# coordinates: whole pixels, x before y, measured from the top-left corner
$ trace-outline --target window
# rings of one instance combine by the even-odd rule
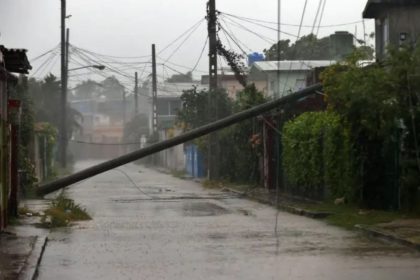
[[[389,43],[389,20],[390,19],[386,18],[382,21],[382,26],[383,42],[382,41],[383,46],[383,50],[384,54],[386,52],[386,48]]]

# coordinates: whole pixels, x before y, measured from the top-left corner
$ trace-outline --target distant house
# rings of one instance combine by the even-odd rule
[[[171,128],[175,125],[178,110],[182,108],[181,97],[185,90],[189,90],[196,87],[198,91],[204,90],[208,89],[208,87],[197,82],[187,82],[185,83],[165,83],[158,85],[157,104],[156,103],[157,111],[158,130],[163,130]],[[153,118],[152,107],[152,97],[149,100],[150,107],[149,116],[150,127],[150,131],[152,131],[152,122]],[[151,96],[151,88],[150,90],[149,96]]]
[[[416,0],[369,0],[366,5],[363,15],[364,18],[375,19],[376,49],[376,56],[379,61],[385,56],[387,46],[392,45],[397,47],[404,44],[416,44],[420,35],[420,1]]]
[[[307,61],[265,61],[255,62],[251,68],[248,79],[250,83],[255,83],[257,89],[263,92],[267,97],[278,98],[289,94],[295,91],[305,88],[307,85],[307,79],[315,69],[328,66],[336,62],[334,61],[319,61],[309,60]]]
[[[226,92],[231,99],[235,100],[238,92],[243,90],[244,88],[238,81],[235,75],[231,69],[229,68],[223,68],[218,71],[218,86],[223,89],[227,91]],[[203,75],[201,78],[201,85],[207,87],[209,86],[209,75]]]

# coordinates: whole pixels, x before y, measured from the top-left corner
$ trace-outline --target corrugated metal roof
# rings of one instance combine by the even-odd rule
[[[307,71],[319,67],[324,67],[329,66],[337,62],[334,61],[320,60],[295,61],[288,61],[265,61],[255,62],[253,66],[259,70],[264,72],[279,71],[277,70],[284,71]]]
[[[367,3],[365,8],[363,12],[363,17],[366,18],[375,18],[380,8],[383,8],[395,6],[407,6],[420,5],[420,1],[418,0],[369,0]]]

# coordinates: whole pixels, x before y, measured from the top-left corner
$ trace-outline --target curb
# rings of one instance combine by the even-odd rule
[[[384,239],[388,241],[409,247],[418,251],[420,251],[420,244],[411,241],[407,239],[402,238],[397,235],[387,232],[381,230],[377,228],[371,226],[359,225],[355,225],[355,228],[373,237]]]
[[[311,211],[295,207],[288,205],[278,205],[279,209],[289,213],[315,219],[323,219],[332,214],[328,212],[325,212]],[[229,188],[225,187],[224,189],[236,194],[240,195],[257,202],[275,207],[277,206],[272,202],[266,199],[261,198],[259,197],[255,197],[246,193]]]
[[[37,239],[35,243],[34,244],[33,249],[27,259],[24,267],[21,272],[19,276],[19,279],[26,280],[34,280],[37,278],[38,274],[38,270],[48,241],[48,237],[44,236],[46,237],[37,237]]]

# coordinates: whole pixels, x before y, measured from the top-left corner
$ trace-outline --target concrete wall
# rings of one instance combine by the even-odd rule
[[[386,52],[386,46],[390,44],[397,47],[402,43],[407,44],[415,44],[419,40],[420,34],[420,4],[419,6],[401,7],[393,7],[386,9],[379,10],[375,23],[376,35],[376,49],[377,59],[382,59]],[[405,41],[400,40],[403,33],[407,34],[407,37]]]
[[[293,71],[287,72],[281,71],[279,79],[276,72],[270,72],[268,75],[268,82],[267,80],[268,88],[268,97],[278,98],[289,94],[297,90],[304,88],[306,85],[307,71]]]

